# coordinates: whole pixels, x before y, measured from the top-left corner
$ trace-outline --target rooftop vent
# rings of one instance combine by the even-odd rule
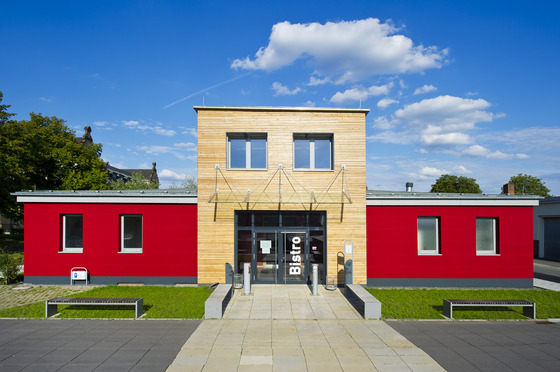
[[[412,182],[407,182],[406,185],[406,192],[412,192],[413,184]]]

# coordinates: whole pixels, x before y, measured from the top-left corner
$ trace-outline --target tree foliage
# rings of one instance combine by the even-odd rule
[[[510,178],[509,183],[513,183],[515,187],[515,194],[525,194],[536,195],[546,197],[551,197],[550,193],[549,195],[550,190],[545,186],[545,182],[540,179],[540,178],[525,174],[520,173]]]
[[[4,124],[8,121],[10,117],[16,115],[13,113],[8,113],[6,110],[12,105],[8,105],[2,104],[3,98],[3,92],[0,91],[0,125]]]
[[[137,173],[132,174],[132,179],[127,181],[120,179],[110,182],[110,188],[114,190],[126,190],[149,189],[158,189],[159,185],[158,183],[150,182],[146,181],[140,173],[136,172]]]
[[[475,179],[462,176],[458,177],[454,175],[446,175],[448,174],[440,176],[432,186],[431,192],[452,193],[482,193],[480,188]]]
[[[197,181],[196,177],[188,175],[186,175],[184,180],[182,181],[180,185],[175,185],[177,184],[173,181],[170,187],[168,187],[172,189],[179,188],[183,188],[188,189],[194,192],[198,191],[197,190]]]
[[[20,220],[22,215],[21,208],[10,193],[17,191],[30,189],[47,190],[55,190],[70,189],[74,190],[97,189],[107,189],[107,172],[104,162],[100,159],[102,145],[96,144],[86,147],[77,143],[74,132],[66,126],[64,120],[54,117],[43,116],[39,114],[31,113],[29,120],[6,120],[0,123],[0,187],[0,212],[13,219]]]

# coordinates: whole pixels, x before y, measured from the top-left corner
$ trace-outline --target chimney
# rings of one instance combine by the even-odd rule
[[[406,185],[406,192],[412,192],[413,184],[412,182],[407,182]]]
[[[515,195],[515,187],[513,183],[509,183],[504,185],[503,186],[502,193],[506,195]]]

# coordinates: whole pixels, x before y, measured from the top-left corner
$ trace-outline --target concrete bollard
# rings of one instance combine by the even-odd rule
[[[250,267],[250,263],[244,263],[244,295],[250,295],[251,291],[251,282]]]
[[[318,294],[318,264],[312,264],[312,294],[313,296],[317,296]]]

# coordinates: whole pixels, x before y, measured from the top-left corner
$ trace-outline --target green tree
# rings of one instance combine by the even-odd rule
[[[462,176],[458,177],[454,175],[446,175],[448,174],[440,176],[432,186],[431,192],[452,193],[482,193],[480,188],[475,179]]]
[[[540,178],[525,174],[519,174],[510,178],[509,183],[513,183],[515,187],[515,194],[525,194],[536,195],[546,197],[551,197],[550,193],[549,195],[550,190],[545,186],[545,182],[540,179]]]
[[[110,188],[114,190],[126,190],[149,189],[158,189],[159,184],[151,182],[146,181],[140,173],[136,172],[137,173],[132,174],[132,179],[128,181],[124,181],[123,179],[119,179],[115,181],[110,181]]]
[[[197,190],[197,181],[196,177],[188,175],[186,175],[184,180],[183,180],[179,186],[176,185],[174,181],[172,183],[170,187],[171,189],[180,188],[188,189],[194,192],[198,191]]]
[[[6,105],[2,104],[3,98],[3,93],[4,92],[0,91],[0,125],[4,124],[8,121],[10,117],[16,115],[13,113],[8,113],[6,110],[12,105]]]
[[[22,213],[21,208],[10,193],[27,189],[52,190],[71,189],[75,190],[96,189],[107,189],[107,174],[105,163],[100,159],[102,145],[94,144],[88,147],[82,146],[76,142],[75,133],[66,126],[64,120],[54,117],[49,117],[31,113],[29,120],[8,120],[0,125],[0,193],[0,211],[9,217],[17,220],[21,219]]]

